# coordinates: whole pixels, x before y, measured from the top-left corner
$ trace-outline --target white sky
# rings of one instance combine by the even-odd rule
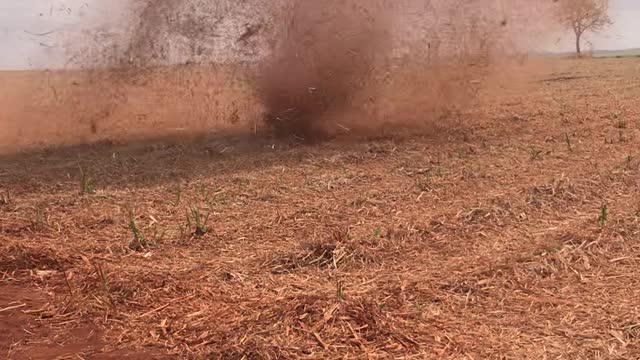
[[[66,63],[68,56],[62,40],[77,36],[90,29],[104,28],[115,30],[125,25],[117,22],[122,19],[129,0],[0,0],[0,69],[19,69],[61,67]],[[594,49],[620,49],[640,47],[640,0],[610,0],[611,6],[610,15],[616,24],[602,33],[588,38]],[[550,50],[561,51],[572,50],[572,37],[568,34],[560,39]]]

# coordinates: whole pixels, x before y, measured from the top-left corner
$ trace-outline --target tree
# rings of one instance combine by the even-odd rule
[[[581,43],[583,35],[587,32],[597,32],[602,30],[613,23],[608,14],[609,0],[561,0],[560,13],[560,20],[563,25],[573,31],[575,36],[576,55],[581,56]]]

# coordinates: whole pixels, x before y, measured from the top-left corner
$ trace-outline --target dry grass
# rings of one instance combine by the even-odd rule
[[[0,175],[0,269],[0,289],[30,289],[44,297],[39,304],[0,302],[1,323],[25,313],[47,332],[19,333],[0,350],[18,359],[43,348],[42,339],[65,339],[88,326],[100,334],[100,344],[92,347],[45,345],[64,356],[88,358],[117,349],[128,353],[188,358],[262,359],[289,358],[325,359],[329,358],[584,359],[636,359],[640,357],[640,274],[639,118],[639,61],[629,60],[557,61],[546,78],[523,91],[484,95],[475,110],[462,114],[458,129],[437,128],[427,135],[391,136],[369,141],[337,141],[311,146],[208,140],[183,144],[98,145],[2,156]],[[207,232],[199,233],[186,226],[185,214],[195,209],[207,216]],[[131,218],[146,240],[158,233],[157,241],[132,251]],[[82,177],[91,178],[92,193],[79,194]],[[79,157],[85,175],[78,171]]]

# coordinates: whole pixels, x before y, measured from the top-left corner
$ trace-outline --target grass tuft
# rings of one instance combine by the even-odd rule
[[[191,229],[191,235],[197,237],[201,237],[207,234],[210,230],[208,226],[208,221],[210,216],[210,212],[204,214],[199,208],[195,206],[191,206],[187,211],[186,216],[186,225],[187,229]]]
[[[534,145],[531,145],[530,150],[530,160],[532,161],[541,160],[543,151],[539,149]]]
[[[604,228],[607,222],[608,214],[608,205],[605,203],[603,203],[600,209],[600,213],[598,217],[598,222],[601,228]]]
[[[622,129],[620,129],[618,135],[619,135],[619,139],[618,139],[620,143],[622,143],[627,142],[627,138],[625,137],[624,132]]]
[[[571,140],[568,134],[566,132],[565,135],[565,142],[567,146],[568,151],[571,152],[573,151]]]
[[[3,191],[5,192],[0,193],[0,206],[4,206],[9,204],[11,199],[10,200],[10,195],[8,191]]]
[[[136,222],[136,218],[133,211],[131,209],[128,213],[128,226],[133,236],[133,238],[129,245],[129,248],[134,251],[138,251],[139,252],[148,250],[153,247],[156,246],[163,236],[159,234],[158,229],[156,224],[154,224],[152,236],[149,238],[145,237],[139,226],[138,226]]]
[[[173,206],[175,207],[179,206],[181,201],[182,195],[182,191],[180,187],[177,187],[175,193],[175,197],[173,202]]]
[[[37,204],[34,208],[34,214],[31,220],[31,226],[32,230],[36,231],[40,231],[46,229],[49,224],[49,216],[45,207],[41,204]]]
[[[78,167],[80,172],[81,177],[80,180],[80,194],[84,195],[93,193],[93,188],[92,183],[91,185],[92,180],[88,175],[80,163],[78,163]]]

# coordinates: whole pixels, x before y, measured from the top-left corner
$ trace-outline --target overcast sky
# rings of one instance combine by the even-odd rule
[[[64,66],[73,50],[67,49],[69,43],[65,39],[81,36],[84,31],[101,28],[116,29],[122,26],[118,21],[123,19],[122,14],[126,8],[127,0],[0,0],[0,69],[20,69],[58,67]]]
[[[59,67],[64,66],[70,55],[69,49],[65,49],[65,39],[82,34],[83,31],[99,28],[105,28],[115,30],[124,26],[121,22],[128,0],[0,0],[0,69],[21,69]],[[610,0],[611,4],[610,15],[616,24],[601,34],[588,38],[595,49],[621,49],[635,47],[640,47],[640,0]],[[559,41],[548,50],[558,51],[571,50],[572,38],[568,35],[559,37]]]
[[[611,50],[632,48],[636,48],[640,47],[640,0],[610,0],[610,16],[614,22],[614,25],[602,33],[595,36],[591,36],[589,39],[593,44],[594,49],[603,50]]]

